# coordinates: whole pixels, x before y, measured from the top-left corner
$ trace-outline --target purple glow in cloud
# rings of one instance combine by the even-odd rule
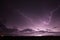
[[[29,26],[29,28],[31,28],[38,31],[38,29],[41,29],[41,30],[52,29],[50,28],[51,25],[50,24],[53,14],[56,10],[58,10],[60,6],[58,8],[54,9],[49,13],[50,15],[48,16],[48,21],[46,21],[47,19],[43,21],[40,19],[41,21],[39,21],[39,24],[38,23],[34,23],[33,20],[29,17],[28,16],[24,15],[24,13],[20,13],[18,9],[19,14],[21,14],[23,17],[25,17],[26,19],[29,20],[29,22],[27,21],[29,24],[31,23],[32,25],[28,25]],[[29,22],[31,22],[29,23]],[[38,21],[37,22],[38,22]],[[44,28],[43,28],[44,27]]]

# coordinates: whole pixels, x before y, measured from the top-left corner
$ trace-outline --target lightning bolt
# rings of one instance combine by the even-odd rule
[[[52,17],[54,12],[59,9],[60,6],[50,12],[50,14],[48,24],[50,24]]]
[[[22,13],[19,11],[18,10],[19,14],[20,14],[24,17],[31,22],[31,23],[34,27],[36,25],[34,24],[32,19],[29,17],[25,15],[23,14],[25,13]]]

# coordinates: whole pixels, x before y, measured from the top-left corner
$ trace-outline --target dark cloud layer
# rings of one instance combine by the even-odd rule
[[[49,16],[48,17],[49,13],[52,11],[53,12],[53,15],[51,20],[51,25],[55,25],[56,26],[57,25],[58,26],[59,25],[60,26],[59,24],[60,24],[60,21],[59,20],[60,20],[60,9],[59,6],[60,6],[60,1],[57,0],[55,1],[55,0],[52,1],[45,1],[45,0],[36,1],[38,0],[34,1],[33,0],[31,1],[31,0],[30,1],[22,0],[21,1],[16,1],[14,0],[14,1],[11,1],[11,0],[6,0],[6,1],[3,1],[3,8],[2,9],[3,9],[3,13],[0,14],[1,18],[6,20],[6,23],[5,23],[7,25],[7,27],[12,27],[12,26],[16,26],[20,28],[22,27],[22,28],[30,27],[32,24],[38,24],[42,22],[40,20],[44,21],[43,20],[47,20],[46,18],[48,18]],[[55,9],[58,8],[55,12],[53,12]],[[32,21],[31,21],[32,20]],[[31,23],[32,22],[32,23]]]

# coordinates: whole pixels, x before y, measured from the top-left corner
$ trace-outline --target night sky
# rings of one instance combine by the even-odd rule
[[[39,0],[39,1],[38,0],[20,0],[20,1],[17,1],[17,0],[16,1],[14,0],[14,1],[11,1],[11,0],[5,0],[3,1],[3,5],[2,5],[3,6],[2,8],[3,10],[2,13],[0,13],[0,19],[6,25],[6,27],[8,27],[8,28],[14,28],[15,25],[17,28],[19,28],[19,31],[20,29],[24,29],[24,28],[32,28],[36,30],[39,28],[39,29],[42,29],[45,30],[45,29],[49,28],[54,30],[54,27],[56,27],[55,31],[60,29],[60,1],[57,0],[53,0],[51,1],[51,0],[49,0],[47,1],[47,0]],[[49,17],[51,17],[50,19]],[[47,23],[49,23],[47,24]],[[6,22],[5,22],[6,21]],[[47,25],[47,26],[46,26]]]

